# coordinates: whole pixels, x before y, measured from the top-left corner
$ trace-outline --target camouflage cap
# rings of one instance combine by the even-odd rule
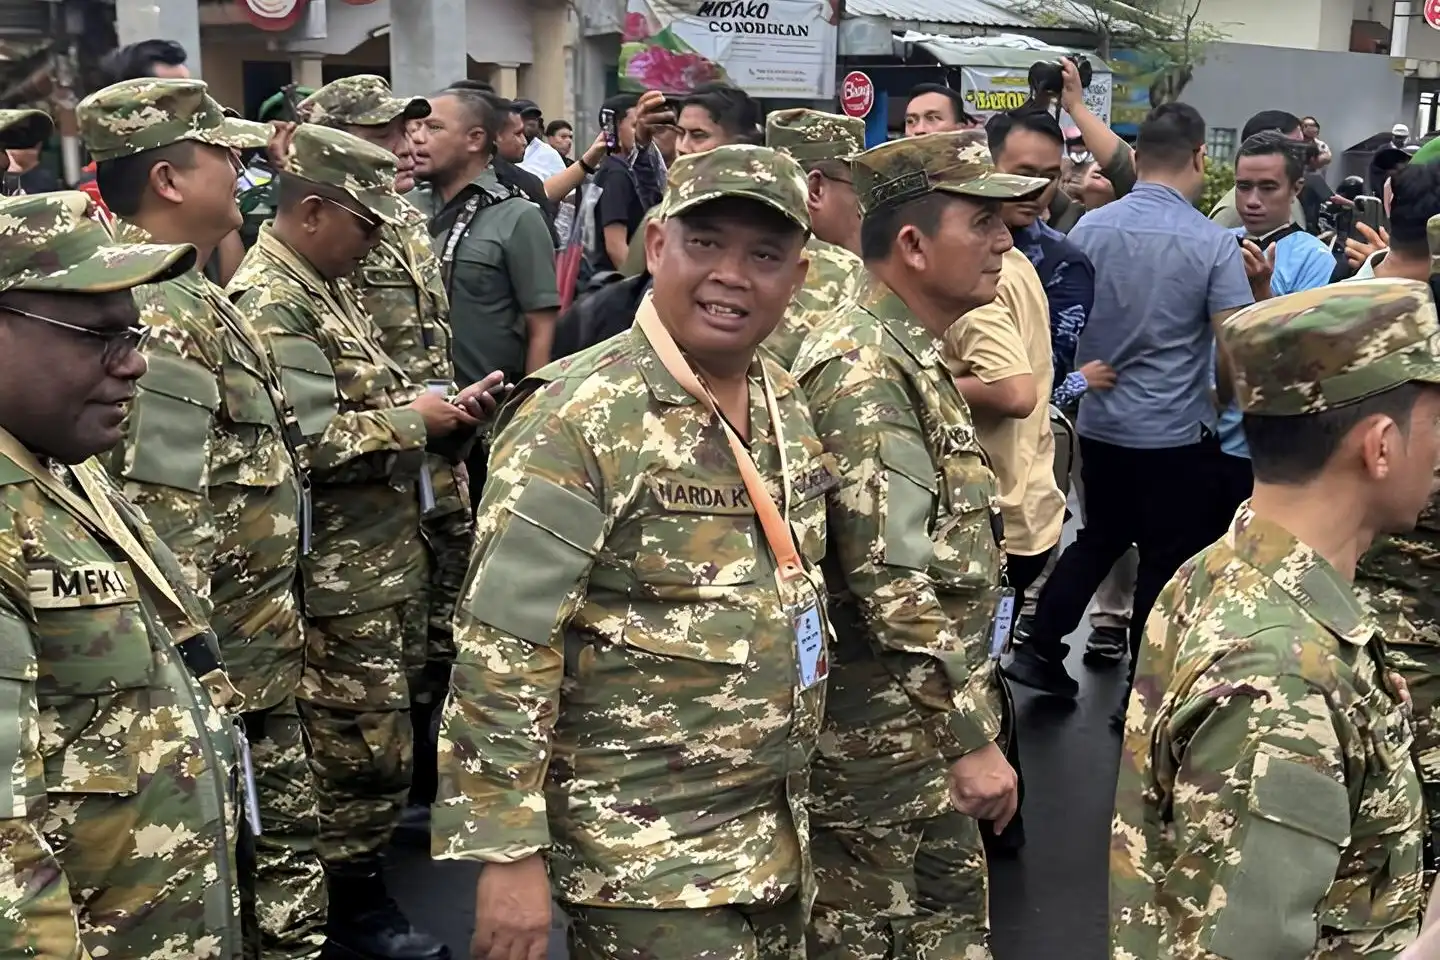
[[[394,96],[386,79],[375,75],[357,75],[340,79],[325,85],[301,101],[296,109],[299,121],[330,126],[345,125],[368,126],[383,126],[402,116],[405,120],[423,119],[431,113],[429,101],[423,98],[403,98]]]
[[[995,172],[989,150],[970,131],[950,131],[894,140],[866,151],[851,159],[853,181],[863,216],[886,205],[897,205],[938,191],[984,200],[1026,200],[1042,192],[1051,182],[1046,179],[999,173]]]
[[[286,157],[285,172],[306,180],[338,188],[390,225],[398,225],[404,221],[404,202],[394,188],[397,169],[397,158],[388,151],[344,131],[305,122],[295,127]]]
[[[808,231],[810,226],[807,202],[807,186],[804,172],[792,158],[769,148],[751,145],[726,145],[703,152],[678,158],[670,170],[667,187],[659,215],[663,218],[678,216],[703,204],[726,197],[746,198],[765,204]]]
[[[38,109],[0,110],[0,149],[21,149],[35,146],[50,138],[55,128],[50,115]]]
[[[80,191],[60,191],[30,195],[0,198],[0,291],[15,289],[97,294],[125,290],[139,285],[171,279],[193,268],[196,258],[195,248],[188,244],[115,244],[108,228],[98,219],[96,208],[88,196]]]
[[[1237,401],[1246,415],[1293,416],[1315,413],[1350,404],[1412,381],[1440,384],[1440,327],[1427,283],[1408,280],[1374,279],[1326,286],[1261,302],[1229,318],[1222,329],[1222,342],[1231,361]]]
[[[765,135],[766,146],[786,153],[802,164],[818,160],[848,159],[864,150],[865,124],[861,119],[826,113],[808,108],[795,108],[773,111],[767,116]]]
[[[87,96],[77,107],[77,119],[82,139],[93,158],[102,162],[185,141],[238,149],[258,149],[268,145],[270,127],[227,115],[219,103],[209,96],[204,82],[190,79],[141,78],[113,84]]]

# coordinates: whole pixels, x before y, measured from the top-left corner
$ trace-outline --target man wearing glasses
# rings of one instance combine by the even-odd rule
[[[83,193],[68,191],[0,199],[0,553],[0,694],[5,777],[0,818],[0,869],[8,879],[0,898],[5,920],[0,953],[46,958],[154,956],[160,943],[169,954],[235,960],[242,955],[235,849],[237,756],[241,739],[224,715],[236,700],[200,605],[170,551],[163,547],[139,511],[122,498],[96,460],[121,441],[126,410],[147,367],[137,348],[145,336],[130,289],[192,271],[195,249],[185,244],[115,245]]]
[[[211,621],[244,704],[244,726],[255,763],[260,823],[253,880],[258,928],[245,931],[267,958],[315,958],[321,952],[325,911],[323,875],[315,848],[318,830],[314,794],[295,701],[304,664],[304,635],[296,594],[305,491],[286,433],[294,424],[280,397],[278,379],[259,341],[221,291],[197,269],[171,280],[135,289],[140,318],[156,332],[144,349],[150,366],[131,403],[125,437],[106,463],[176,556],[191,586],[214,605]],[[264,146],[268,127],[226,117],[199,80],[147,78],[120,82],[88,96],[76,109],[83,141],[97,163],[97,183],[114,216],[117,242],[132,245],[183,241],[194,245],[202,262],[241,221],[234,188],[238,173],[237,150]]]
[[[770,113],[766,123],[766,146],[790,154],[807,173],[807,203],[813,230],[805,248],[810,267],[803,285],[792,300],[781,323],[762,345],[783,367],[790,368],[807,333],[829,315],[847,304],[865,283],[864,265],[859,256],[860,215],[847,159],[864,150],[864,121],[803,108]]]
[[[427,611],[411,602],[429,587],[429,559],[421,533],[421,479],[427,448],[459,463],[500,374],[449,397],[415,384],[383,349],[378,332],[344,278],[351,276],[380,240],[382,225],[398,226],[404,203],[395,190],[397,163],[394,153],[337,129],[302,123],[294,132],[279,179],[276,219],[264,227],[228,289],[277,366],[281,390],[298,423],[298,459],[311,480],[314,539],[300,561],[309,644],[299,707],[312,747],[320,816],[319,850],[331,896],[327,939],[359,955],[426,960],[448,956],[444,945],[414,928],[385,890],[380,856],[394,829],[410,787],[413,759],[403,644],[414,628],[406,618],[426,618]],[[460,442],[448,452],[434,445],[453,434]]]

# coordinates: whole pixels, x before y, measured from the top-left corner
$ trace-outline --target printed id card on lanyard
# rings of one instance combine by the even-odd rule
[[[989,658],[993,661],[998,661],[1011,650],[1016,613],[1016,593],[1009,583],[1006,571],[1006,552],[1004,546],[1004,526],[1003,515],[992,505],[990,509],[990,528],[998,551],[1000,567],[1000,590],[992,625],[989,650]]]
[[[694,372],[656,313],[650,294],[645,295],[635,319],[663,365],[679,385],[709,410],[724,431],[777,567],[777,587],[791,623],[795,646],[798,685],[801,690],[810,689],[829,675],[825,630],[817,596],[804,570],[788,521],[789,500],[788,469],[781,421],[772,386],[761,368],[765,399],[780,455],[785,516],[777,507],[742,440],[719,411],[713,395]]]

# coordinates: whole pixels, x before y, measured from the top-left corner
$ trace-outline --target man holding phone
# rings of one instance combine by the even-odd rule
[[[1335,260],[1327,245],[1294,221],[1292,203],[1304,186],[1306,148],[1277,130],[1266,130],[1245,139],[1236,156],[1235,209],[1243,226],[1234,228],[1254,298],[1258,302],[1327,285],[1331,281]],[[1233,401],[1220,415],[1218,425],[1222,454],[1219,473],[1220,493],[1217,503],[1222,523],[1229,523],[1240,504],[1250,497],[1253,486],[1253,472],[1238,403]]]

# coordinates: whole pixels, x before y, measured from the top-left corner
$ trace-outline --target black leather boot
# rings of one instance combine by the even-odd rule
[[[375,861],[326,872],[329,891],[329,916],[326,929],[327,941],[324,956],[328,960],[451,960],[449,948],[432,936],[414,928],[395,900],[388,895],[379,863]]]

